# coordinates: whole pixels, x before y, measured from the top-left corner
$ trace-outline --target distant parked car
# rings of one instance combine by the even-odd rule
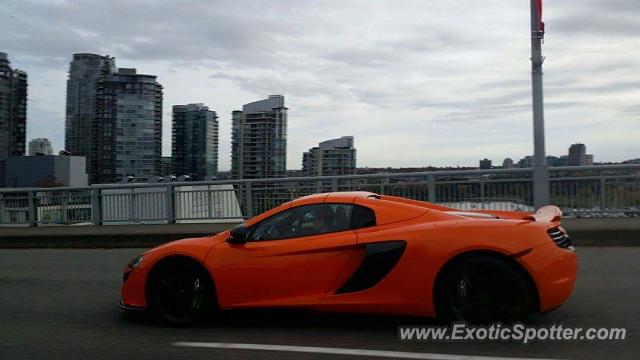
[[[282,205],[246,221],[232,230],[208,237],[178,240],[150,250],[132,260],[125,268],[120,307],[131,310],[149,310],[173,323],[190,323],[226,309],[291,307],[330,311],[396,314],[420,316],[439,316],[447,320],[462,320],[474,323],[511,322],[525,319],[530,312],[548,312],[564,303],[571,294],[576,277],[577,258],[568,235],[560,225],[561,213],[556,206],[546,206],[535,212],[521,212],[476,210],[463,212],[430,203],[365,192],[338,192],[307,196]]]

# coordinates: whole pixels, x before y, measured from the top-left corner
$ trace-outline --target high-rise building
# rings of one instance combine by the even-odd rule
[[[568,166],[574,166],[583,165],[584,159],[586,155],[586,146],[580,143],[576,143],[571,145],[569,149]]]
[[[354,174],[356,166],[356,150],[354,147],[354,138],[351,136],[343,136],[343,137],[320,142],[318,146],[312,148],[307,152],[303,153],[302,168],[304,176],[321,176],[344,175],[350,175]]]
[[[245,104],[242,111],[233,111],[232,116],[232,178],[237,179],[250,179],[284,177],[286,172],[287,109],[285,105],[285,98],[281,95],[270,95],[267,99]]]
[[[586,154],[586,146],[581,143],[575,143],[570,146],[568,154],[568,165],[570,166],[593,165],[593,155],[589,154]]]
[[[486,158],[479,161],[479,168],[482,169],[491,169],[492,167],[492,162],[490,159],[486,159]]]
[[[215,111],[211,111],[208,107],[201,104],[173,105],[172,142],[172,169],[176,175],[188,175],[195,180],[205,180],[206,177],[215,176],[218,169],[218,117]]]
[[[230,173],[231,179],[240,179],[242,171],[242,164],[243,142],[242,143],[243,133],[244,133],[242,128],[243,122],[243,115],[242,111],[238,110],[234,110],[232,113],[231,147],[231,169]]]
[[[93,54],[79,53],[72,56],[67,84],[67,100],[65,142],[65,149],[73,155],[79,155],[87,157],[87,167],[91,183],[104,183],[115,182],[124,176],[133,176],[139,181],[146,181],[151,175],[158,175],[160,169],[162,126],[162,87],[156,80],[156,76],[137,74],[136,69],[116,68],[115,58]]]
[[[70,64],[69,75],[67,82],[67,90],[65,136],[65,149],[75,156],[85,156],[88,162],[87,169],[95,171],[100,164],[96,164],[99,150],[96,146],[95,137],[99,134],[96,120],[98,111],[97,106],[99,89],[103,80],[116,71],[115,58],[87,53],[78,53],[73,55],[73,59]]]
[[[52,146],[50,142],[47,138],[34,138],[29,143],[29,156],[44,155],[52,155],[53,153]]]
[[[0,51],[0,156],[20,156],[25,155],[26,143],[26,117],[27,95],[27,76],[26,72],[20,70],[12,69],[6,53]]]
[[[152,176],[159,175],[161,168],[162,126],[162,102],[163,98],[162,87],[156,80],[156,75],[138,74],[135,68],[119,68],[116,72],[102,79],[98,92],[96,106],[96,119],[92,127],[95,131],[93,138],[95,151],[90,152],[93,158],[89,172],[92,183],[105,183],[116,182],[125,176],[132,176],[138,181],[145,182]]]
[[[504,159],[502,166],[504,168],[512,168],[514,167],[514,163],[513,159],[507,157],[507,158]]]

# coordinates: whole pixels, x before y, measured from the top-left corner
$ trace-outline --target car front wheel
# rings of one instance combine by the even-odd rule
[[[162,265],[154,274],[150,288],[151,304],[153,309],[163,318],[173,324],[182,325],[192,324],[204,319],[213,312],[215,301],[215,289],[208,273],[199,264],[189,261],[175,261]]]

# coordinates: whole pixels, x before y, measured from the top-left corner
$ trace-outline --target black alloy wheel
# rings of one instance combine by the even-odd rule
[[[154,276],[151,288],[152,305],[161,317],[173,324],[184,325],[195,323],[205,319],[213,311],[215,304],[215,290],[208,273],[198,264],[187,262],[177,262],[162,266]]]
[[[533,294],[525,276],[515,267],[504,260],[491,256],[475,256],[460,260],[446,273],[437,294],[437,314],[447,321],[461,321],[473,324],[486,324],[498,322],[508,324],[525,320],[532,308]]]

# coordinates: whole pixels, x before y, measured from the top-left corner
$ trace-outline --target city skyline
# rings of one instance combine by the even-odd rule
[[[49,136],[57,152],[63,143],[64,101],[64,77],[72,52],[91,52],[113,55],[119,61],[157,75],[165,88],[163,155],[170,155],[170,109],[173,104],[204,102],[216,110],[220,117],[220,170],[229,170],[231,112],[240,103],[276,92],[288,97],[290,122],[287,161],[292,169],[300,167],[300,153],[321,139],[354,134],[359,140],[360,166],[475,165],[479,153],[495,161],[505,157],[520,158],[532,151],[527,30],[528,8],[518,4],[489,2],[472,15],[458,11],[464,4],[430,4],[422,12],[420,3],[395,9],[389,4],[350,4],[341,9],[341,15],[330,10],[313,19],[314,5],[282,3],[260,15],[267,25],[284,12],[298,15],[262,34],[240,26],[256,19],[243,13],[243,5],[225,4],[210,6],[194,4],[190,9],[175,9],[166,4],[132,5],[127,14],[110,5],[86,6],[84,17],[71,24],[60,24],[64,15],[70,17],[79,9],[71,3],[40,4],[4,2],[0,10],[13,16],[1,25],[5,35],[20,31],[24,38],[0,37],[15,66],[30,73],[28,139]],[[564,153],[567,143],[586,142],[599,161],[620,161],[638,156],[638,126],[637,83],[629,74],[638,74],[638,40],[634,37],[638,7],[634,1],[618,1],[603,14],[596,17],[608,3],[595,1],[581,4],[575,13],[576,3],[550,3],[545,8],[547,28],[545,74],[547,145],[548,154]],[[173,20],[162,14],[193,12],[195,24],[203,24],[206,17],[222,20],[208,23],[237,41],[226,41],[207,31],[207,41],[216,52],[198,46],[197,52],[187,44],[203,42],[202,34],[177,32],[167,41],[150,30],[160,23],[171,26]],[[345,18],[359,12],[367,15],[368,21],[362,24],[339,25]],[[58,29],[65,34],[43,32],[37,21],[45,16]],[[152,22],[132,20],[145,10],[159,17]],[[98,15],[120,21],[117,26],[94,20]],[[334,29],[335,35],[312,29],[312,25]],[[363,42],[356,37],[365,28],[371,32]],[[625,53],[624,57],[611,58],[610,53]],[[402,158],[392,149],[403,148]],[[473,34],[482,32],[481,42]],[[168,44],[179,44],[173,51]]]
[[[218,115],[202,103],[193,103],[185,105],[172,105],[172,157],[161,157],[162,137],[158,131],[162,121],[162,86],[155,81],[158,76],[138,74],[136,68],[117,68],[114,57],[88,53],[73,54],[67,82],[67,112],[65,142],[66,148],[76,152],[85,151],[93,182],[117,181],[126,174],[142,181],[167,173],[167,167],[161,162],[168,158],[171,174],[189,175],[193,180],[202,180],[218,174]],[[302,154],[302,170],[286,168],[287,109],[282,95],[270,95],[265,99],[243,105],[243,111],[232,111],[232,159],[231,174],[236,178],[256,178],[283,177],[286,171],[300,171],[307,176],[338,175],[353,174],[356,168],[352,135],[323,141]],[[560,166],[593,165],[593,154],[586,154],[585,144],[575,143],[569,147],[568,155],[557,156],[546,155],[547,166]],[[36,138],[29,141],[29,156],[52,154],[51,144],[47,138]],[[503,160],[503,167],[533,167],[533,156],[527,155],[515,165],[510,157]],[[486,158],[479,161],[479,169],[492,169],[492,160]],[[40,153],[35,149],[42,140],[46,142],[47,150]],[[143,154],[132,149],[149,150],[152,142],[154,151]],[[136,141],[135,146],[124,150],[124,144],[130,144],[132,139]],[[100,159],[95,170],[91,163]],[[155,97],[153,88],[159,91],[160,97]],[[141,118],[148,118],[153,122],[148,124]],[[149,138],[147,130],[153,130],[153,136]],[[323,165],[325,152],[329,162]],[[112,153],[113,146],[117,144],[117,151]],[[124,169],[130,163],[140,163]],[[256,138],[267,143],[255,142]],[[135,130],[136,125],[143,126]]]

